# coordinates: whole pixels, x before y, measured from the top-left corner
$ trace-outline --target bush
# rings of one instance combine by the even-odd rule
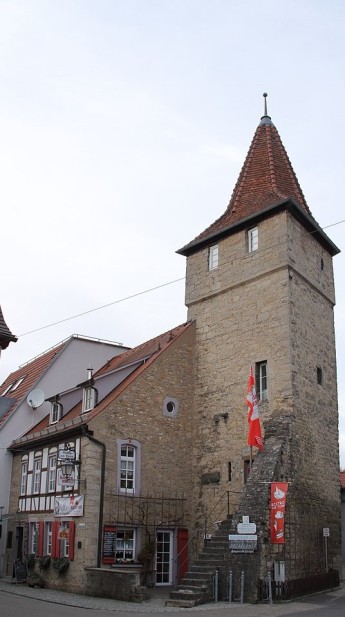
[[[61,558],[58,558],[53,560],[52,564],[55,571],[60,575],[64,574],[67,570],[69,566],[69,559],[65,557]]]
[[[42,556],[39,560],[39,570],[44,570],[48,568],[50,564],[51,558],[49,555],[45,555],[47,556]]]

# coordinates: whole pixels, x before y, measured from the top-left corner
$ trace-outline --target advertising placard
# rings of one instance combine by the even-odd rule
[[[276,482],[271,484],[271,493],[270,516],[270,526],[271,544],[285,544],[285,514],[286,496],[288,488],[288,483]]]
[[[54,516],[57,517],[79,516],[83,516],[84,496],[77,495],[75,496],[59,497],[55,497],[54,506]]]

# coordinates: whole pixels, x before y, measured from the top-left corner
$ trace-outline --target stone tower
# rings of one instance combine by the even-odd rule
[[[258,546],[255,554],[229,557],[239,566],[250,572],[252,596],[258,579],[268,571],[277,576],[277,564],[283,562],[284,577],[289,580],[312,576],[325,570],[323,528],[330,528],[327,567],[339,568],[340,516],[337,392],[335,341],[333,308],[335,303],[332,259],[339,251],[313,218],[278,132],[267,113],[265,104],[265,113],[257,128],[229,204],[223,215],[178,252],[187,257],[186,292],[188,319],[196,321],[194,481],[195,526],[199,531],[199,548],[205,532],[214,534],[214,522],[225,519],[229,509],[233,516],[234,531],[243,514],[257,524]],[[254,463],[246,483],[251,448],[247,444],[248,425],[245,398],[250,365],[254,370],[265,446],[262,452],[253,447]],[[289,483],[285,524],[285,544],[271,545],[269,525],[270,482],[284,481]]]

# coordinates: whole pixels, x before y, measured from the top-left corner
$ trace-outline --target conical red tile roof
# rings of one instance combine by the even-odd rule
[[[287,202],[294,202],[317,227],[317,223],[313,218],[279,134],[270,117],[265,114],[257,128],[228,206],[224,214],[191,242],[177,252],[187,255],[197,249],[199,244],[204,244],[207,238],[215,237],[238,224],[275,206]]]

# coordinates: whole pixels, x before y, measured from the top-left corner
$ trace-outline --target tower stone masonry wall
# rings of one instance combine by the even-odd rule
[[[259,250],[249,255],[246,249],[246,232],[242,231],[219,242],[219,267],[216,271],[208,272],[206,249],[188,258],[187,281],[188,317],[196,320],[196,350],[195,405],[198,428],[195,444],[198,475],[195,479],[196,495],[201,502],[199,506],[200,528],[204,528],[200,520],[212,509],[211,504],[229,490],[231,510],[236,508],[243,485],[244,460],[249,458],[247,412],[245,401],[249,366],[255,362],[267,360],[269,375],[269,403],[261,406],[262,420],[266,420],[271,414],[273,409],[287,413],[292,407],[290,327],[289,318],[289,293],[287,259],[287,234],[286,217],[283,212],[276,220],[271,218],[259,225]],[[216,486],[202,486],[201,481],[205,473],[219,471],[219,481]],[[210,533],[214,521],[221,519],[227,506],[225,496],[210,521]],[[231,465],[231,482],[227,474],[229,461]],[[221,416],[225,413],[229,413],[226,420]],[[216,497],[210,497],[216,489]]]
[[[195,405],[198,429],[195,439],[196,476],[195,481],[196,518],[195,523],[201,544],[206,517],[209,534],[216,519],[224,519],[225,497],[229,490],[231,511],[236,513],[239,501],[243,512],[261,520],[260,508],[266,511],[266,522],[261,529],[263,545],[252,563],[256,563],[252,573],[254,579],[272,566],[276,549],[269,546],[268,526],[269,498],[260,494],[251,482],[251,507],[248,502],[250,491],[242,498],[244,460],[249,458],[249,448],[246,443],[248,426],[245,400],[249,366],[256,362],[267,361],[268,375],[268,401],[259,404],[262,426],[270,426],[271,442],[278,439],[284,460],[279,471],[273,466],[269,481],[288,480],[291,484],[290,497],[291,519],[289,527],[290,543],[284,554],[289,579],[320,571],[322,558],[318,534],[327,519],[333,530],[334,540],[331,552],[336,563],[339,530],[338,428],[334,323],[333,317],[334,295],[332,257],[315,238],[287,211],[259,222],[259,249],[251,254],[247,253],[247,231],[242,230],[219,241],[219,267],[213,271],[208,271],[208,248],[202,249],[187,258],[186,300],[189,318],[196,321]],[[278,433],[276,421],[285,417],[289,422],[289,442]],[[317,366],[322,369],[323,383],[317,384]],[[269,450],[257,458],[264,462],[271,455]],[[231,482],[227,473],[231,461]],[[264,473],[262,462],[257,473]]]

